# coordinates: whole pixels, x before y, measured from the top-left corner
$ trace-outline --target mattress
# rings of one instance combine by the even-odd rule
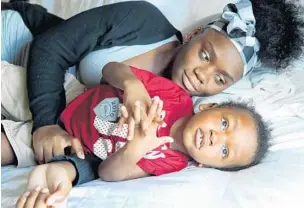
[[[203,169],[195,167],[195,164],[191,163],[183,171],[157,177],[150,177],[128,181],[112,183],[97,180],[73,188],[67,201],[68,207],[81,207],[146,208],[155,207],[159,208],[182,207],[224,207],[241,208],[304,207],[303,195],[304,191],[304,84],[302,80],[304,76],[303,66],[298,62],[293,65],[292,71],[284,73],[270,73],[268,68],[262,67],[224,92],[209,98],[193,97],[195,111],[200,103],[217,102],[232,100],[250,102],[263,116],[273,130],[271,144],[268,154],[262,163],[248,169],[235,172],[227,172],[211,169]],[[210,4],[200,0],[149,0],[161,9],[174,25],[185,32],[197,24],[218,13],[228,1],[214,0]],[[18,169],[12,166],[1,168],[1,207],[13,207],[19,195],[24,191],[27,178],[31,168]],[[104,4],[112,3],[118,1],[84,0],[62,1],[36,0],[30,1],[44,5],[51,11],[66,18],[80,11]]]

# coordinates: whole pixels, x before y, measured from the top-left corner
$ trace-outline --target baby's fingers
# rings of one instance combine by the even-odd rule
[[[120,118],[118,124],[118,128],[120,131],[123,125],[126,121],[129,115],[128,116],[128,112],[125,106],[123,105],[121,105],[120,110]]]
[[[135,124],[139,124],[141,120],[141,112],[140,101],[136,101],[134,107],[134,118]]]
[[[156,115],[157,115],[157,111],[160,100],[161,99],[157,96],[156,95],[153,99],[153,100],[148,112],[147,119],[143,122],[142,127],[143,131],[146,133]]]
[[[131,117],[129,118],[128,127],[128,133],[127,140],[132,140],[134,136],[134,133],[136,125],[140,123],[141,118],[140,107],[140,102],[138,101],[136,101],[134,106],[134,110],[133,113],[134,117],[133,118]]]
[[[153,122],[156,123],[162,127],[166,127],[166,123],[163,121],[164,117],[162,117],[162,114],[165,114],[165,111],[163,109],[163,104],[164,104],[162,100],[160,100],[158,104],[155,117],[154,116]]]
[[[128,119],[121,117],[118,122],[118,130],[121,130],[123,125],[126,121]]]
[[[146,136],[147,132],[147,131],[149,127],[148,125],[147,127],[147,116],[145,110],[146,109],[141,108],[141,121],[140,126],[143,131],[143,132]]]
[[[132,118],[130,118],[129,121],[128,129],[128,133],[127,140],[132,140],[134,136],[135,126],[135,120]]]
[[[156,112],[157,116],[159,116],[160,118],[161,114],[161,113],[163,109],[163,102],[164,101],[160,100],[157,107]]]

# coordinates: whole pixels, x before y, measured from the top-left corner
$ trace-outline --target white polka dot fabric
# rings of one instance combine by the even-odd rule
[[[117,128],[119,124],[106,121],[105,121],[101,119],[96,116],[93,123],[94,126],[100,134],[117,136],[121,138],[127,138],[128,129],[128,125],[124,124],[120,132]],[[117,151],[124,146],[126,142],[117,141],[115,144],[112,144],[112,141],[108,139],[103,139],[105,138],[101,137],[93,144],[94,154],[103,160],[107,158],[109,154],[113,152],[113,148],[115,148],[115,152]]]
[[[127,142],[120,142],[118,141],[115,145],[115,152],[122,148],[126,143]]]
[[[101,119],[96,116],[93,124],[96,129],[97,129],[100,134],[110,135],[119,136],[117,137],[127,138],[128,126],[127,124],[123,124],[121,131],[118,131],[117,126],[118,128],[118,124],[107,121]]]
[[[101,137],[97,140],[97,141],[93,146],[94,150],[94,154],[103,160],[107,159],[108,153],[110,153],[113,147],[113,146],[110,140],[105,139]]]

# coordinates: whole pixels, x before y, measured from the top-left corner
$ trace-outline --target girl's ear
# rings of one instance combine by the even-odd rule
[[[205,28],[202,26],[199,27],[193,30],[189,33],[184,36],[183,41],[185,43],[189,42],[192,38],[198,34],[202,33],[203,32]]]

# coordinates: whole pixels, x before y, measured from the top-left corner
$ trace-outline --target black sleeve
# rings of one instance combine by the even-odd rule
[[[79,14],[50,29],[47,33],[37,36],[32,43],[28,66],[27,80],[30,105],[34,122],[33,131],[42,126],[55,124],[59,116],[65,107],[65,94],[63,85],[65,71],[68,67],[76,64],[86,55],[91,51],[115,46],[151,44],[168,38],[176,34],[181,39],[181,33],[175,29],[160,11],[156,7],[149,3],[144,1],[130,1],[105,6],[92,9]]]
[[[98,175],[98,168],[102,160],[96,156],[92,155],[86,154],[85,159],[81,159],[79,158],[75,155],[66,155],[56,156],[49,161],[48,163],[57,162],[69,162],[73,164],[75,168],[76,172],[76,177],[74,181],[73,182],[73,186],[82,184],[88,182],[92,181],[99,178]]]
[[[34,37],[46,31],[50,28],[57,25],[62,22],[63,22],[63,19],[59,17],[52,14],[48,13],[46,9],[39,5],[26,3],[27,2],[21,2],[15,1],[17,2],[11,2],[9,3],[5,2],[1,2],[1,10],[13,10],[18,12],[21,16],[25,24],[29,29]]]

